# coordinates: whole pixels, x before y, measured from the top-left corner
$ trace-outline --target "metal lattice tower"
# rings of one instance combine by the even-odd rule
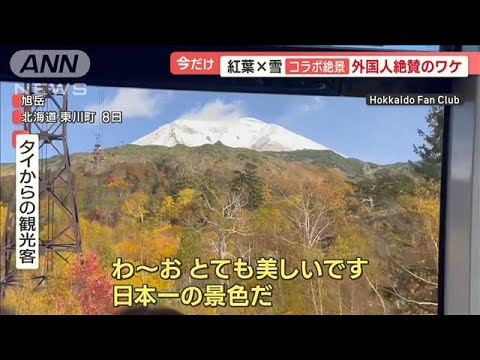
[[[39,229],[40,265],[38,270],[17,270],[15,264],[15,201],[10,202],[7,212],[7,216],[0,256],[0,301],[4,298],[8,286],[20,286],[26,281],[33,281],[40,285],[52,271],[55,261],[68,262],[73,254],[81,254],[81,240],[73,174],[70,161],[67,138],[67,124],[60,122],[60,113],[67,111],[68,103],[68,91],[56,94],[47,85],[37,86],[27,83],[25,87],[25,95],[45,95],[45,102],[43,107],[24,107],[25,111],[33,112],[38,111],[56,111],[57,121],[53,123],[25,123],[23,128],[31,133],[39,135],[39,155],[40,159],[39,170]]]
[[[92,151],[93,156],[92,160],[94,173],[95,172],[99,171],[100,164],[105,158],[102,148],[101,144],[101,140],[102,136],[100,131],[96,135],[96,142],[94,146],[93,153]]]
[[[93,158],[92,156],[93,170],[95,174],[98,171],[100,166],[100,163],[106,159],[102,149],[102,145],[101,145],[103,133],[103,124],[100,118],[97,125],[98,129],[95,135],[96,139],[96,144],[95,142],[94,148],[92,152]],[[98,101],[100,109],[103,110],[105,103],[105,89],[100,87],[98,89]]]

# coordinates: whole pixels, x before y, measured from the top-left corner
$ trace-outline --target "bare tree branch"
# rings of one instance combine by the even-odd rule
[[[396,261],[393,257],[391,257],[392,261],[398,265],[401,269],[405,271],[412,276],[417,279],[431,285],[436,286],[438,287],[438,283],[428,280],[410,271],[407,267],[403,266],[400,262]]]
[[[438,303],[425,301],[418,301],[411,299],[409,299],[401,295],[397,292],[396,288],[392,287],[393,291],[386,289],[384,290],[386,291],[397,296],[401,299],[407,302],[422,306],[438,306]]]
[[[249,203],[246,194],[242,194],[235,191],[230,191],[224,196],[218,194],[207,184],[205,184],[205,193],[202,194],[205,201],[206,209],[202,209],[202,218],[207,227],[215,229],[217,239],[212,240],[213,249],[217,253],[219,257],[223,259],[227,254],[231,254],[227,248],[230,242],[232,234],[244,237],[254,235],[254,232],[247,230],[247,220],[242,210]]]
[[[330,204],[326,199],[322,199],[314,190],[307,186],[303,185],[300,188],[300,193],[294,197],[287,197],[284,191],[281,191],[285,199],[286,204],[290,205],[290,209],[285,218],[289,224],[291,229],[302,235],[303,247],[308,248],[312,248],[322,243],[323,240],[333,236],[333,226],[336,220],[334,214],[330,214],[339,206],[334,202]],[[281,237],[289,243],[293,241]]]
[[[383,310],[384,315],[386,312],[386,308],[385,303],[381,295],[378,291],[377,289],[372,283],[368,277],[367,275],[366,278],[366,279],[368,283],[379,299],[381,303]]]

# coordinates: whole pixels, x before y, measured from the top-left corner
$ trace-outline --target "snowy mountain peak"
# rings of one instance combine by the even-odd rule
[[[181,144],[191,147],[200,146],[206,144],[214,144],[219,141],[224,145],[235,148],[247,148],[262,151],[289,151],[306,149],[321,150],[329,150],[328,148],[309,139],[286,129],[276,124],[267,123],[261,120],[251,117],[242,117],[234,120],[194,120],[185,118],[176,120],[172,123],[166,124],[149,134],[133,142],[133,144],[140,145],[157,145],[170,147]]]

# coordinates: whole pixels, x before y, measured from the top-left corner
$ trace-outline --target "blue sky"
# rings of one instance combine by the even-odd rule
[[[381,164],[418,159],[413,152],[413,144],[421,143],[416,129],[426,129],[425,117],[428,111],[428,107],[396,106],[365,106],[365,98],[323,97],[288,95],[250,94],[180,91],[108,88],[88,87],[88,94],[84,96],[69,95],[70,110],[99,110],[99,102],[103,103],[101,110],[122,110],[124,114],[123,123],[102,125],[80,124],[69,125],[69,144],[71,153],[92,151],[95,143],[95,135],[101,128],[103,133],[102,146],[106,148],[129,143],[151,132],[163,124],[171,122],[187,113],[195,113],[207,117],[212,116],[224,118],[226,122],[233,116],[251,116],[270,123],[275,123],[324,145],[345,155]],[[11,116],[12,110],[11,97],[14,91],[14,83],[0,83],[0,118],[1,122],[0,135],[1,162],[14,162],[14,151],[11,145],[11,132],[21,127],[12,124]]]

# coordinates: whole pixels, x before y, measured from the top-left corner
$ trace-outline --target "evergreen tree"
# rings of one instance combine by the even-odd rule
[[[424,143],[419,146],[414,145],[414,152],[422,158],[419,164],[415,164],[415,170],[428,179],[439,180],[441,175],[442,152],[443,140],[444,116],[444,110],[443,106],[433,106],[429,111],[426,117],[427,125],[428,123],[429,132],[427,133],[420,129],[417,130],[419,135],[423,138]]]
[[[231,190],[238,192],[243,192],[246,194],[248,201],[247,208],[252,209],[256,209],[262,204],[263,200],[263,187],[264,185],[262,180],[257,174],[257,166],[251,163],[247,163],[242,171],[236,171],[233,179],[231,183]]]

